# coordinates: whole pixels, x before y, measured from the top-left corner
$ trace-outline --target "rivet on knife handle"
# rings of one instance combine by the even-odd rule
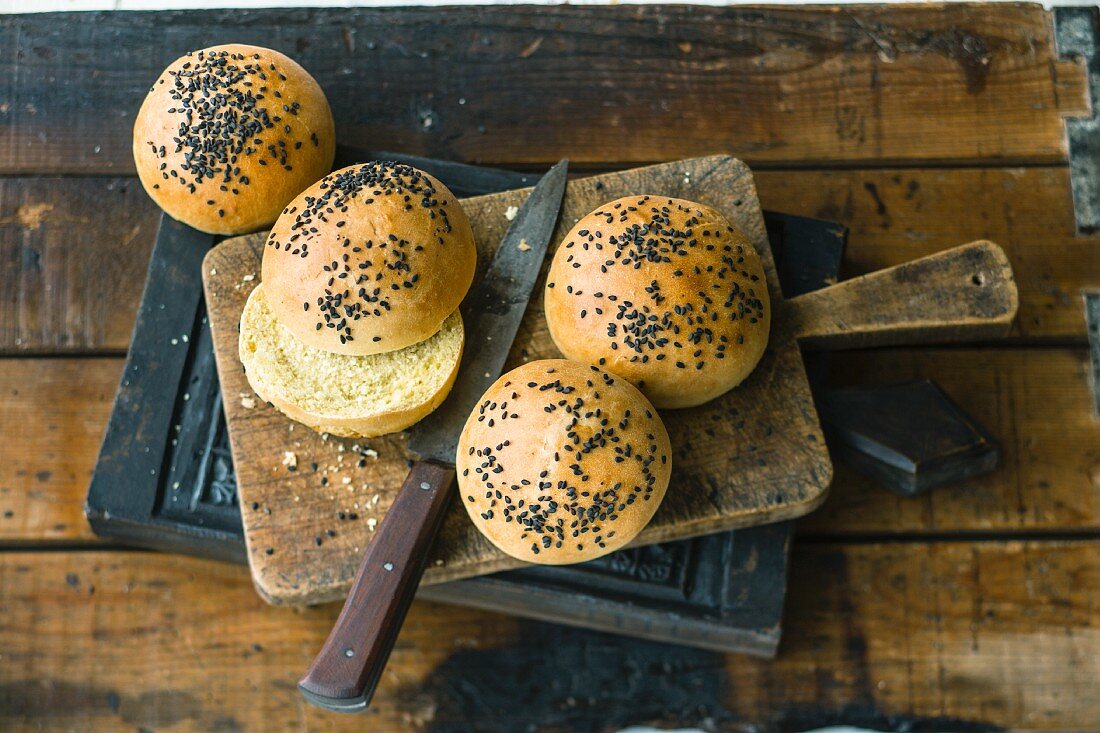
[[[402,488],[370,542],[350,592],[334,628],[299,685],[301,692],[313,704],[335,711],[354,712],[365,709],[380,678],[422,575],[426,558],[449,500],[455,473],[453,466],[429,461],[415,463]]]

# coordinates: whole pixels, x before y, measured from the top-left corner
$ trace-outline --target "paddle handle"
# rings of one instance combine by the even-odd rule
[[[308,701],[323,708],[343,712],[357,712],[365,709],[380,678],[417,588],[430,550],[447,506],[455,472],[453,465],[421,460],[413,465],[397,497],[369,543],[347,599],[335,625],[322,648],[299,683],[299,689]]]
[[[792,326],[802,346],[819,349],[841,349],[993,338],[1005,335],[1010,329],[1018,307],[1018,293],[1011,266],[1003,250],[993,242],[977,241],[903,264],[868,274],[786,300],[783,305],[781,319]]]

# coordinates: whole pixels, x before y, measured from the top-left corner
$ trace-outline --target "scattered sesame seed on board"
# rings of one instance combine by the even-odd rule
[[[240,403],[243,407],[247,409],[252,409],[256,407],[256,403],[254,398],[246,394],[240,394]]]
[[[508,206],[504,214],[505,218],[509,221],[513,221],[518,213],[518,206]]]
[[[283,455],[282,464],[284,466],[289,470],[295,470],[297,467],[297,457],[295,453],[291,451],[284,451]]]

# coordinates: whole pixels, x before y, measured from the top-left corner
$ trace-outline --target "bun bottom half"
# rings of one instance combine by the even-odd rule
[[[253,392],[291,418],[315,430],[343,437],[369,438],[405,430],[435,410],[449,393],[456,379],[464,342],[463,323],[457,310],[450,315],[436,334],[412,346],[384,353],[361,356],[335,354],[303,344],[274,316],[260,283],[249,296],[240,321],[239,356]]]

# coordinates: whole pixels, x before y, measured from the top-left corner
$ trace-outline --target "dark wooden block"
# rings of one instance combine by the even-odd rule
[[[89,518],[96,533],[141,546],[244,562],[244,555],[235,482],[201,292],[199,260],[215,238],[196,244],[194,232],[166,218],[162,225],[134,335],[132,351],[86,505]],[[791,528],[789,522],[617,553],[584,566],[526,569],[434,587],[423,596],[581,626],[718,649],[772,655],[779,640]],[[770,213],[765,215],[774,252],[797,245],[815,247],[815,251],[786,258],[785,277],[798,277],[784,286],[792,293],[801,292],[804,283],[827,284],[838,272],[844,232],[830,223]],[[399,157],[440,177],[460,196],[531,185],[528,175],[406,156],[342,148],[340,154],[349,161],[374,157]],[[814,236],[815,227],[829,235]]]
[[[240,520],[210,336],[201,289],[202,257],[217,240],[164,216],[161,222],[122,378],[84,508],[94,532],[142,546],[244,562]]]
[[[780,523],[621,551],[582,565],[558,567],[539,566],[420,588],[419,595],[428,599],[510,613],[524,617],[703,648],[773,657],[780,639],[792,522]]]
[[[894,492],[904,496],[917,495],[942,484],[956,482],[992,471],[999,461],[999,449],[996,442],[937,385],[928,379],[892,385],[847,387],[826,391],[818,400],[819,413],[832,449],[858,470],[878,480]]]

